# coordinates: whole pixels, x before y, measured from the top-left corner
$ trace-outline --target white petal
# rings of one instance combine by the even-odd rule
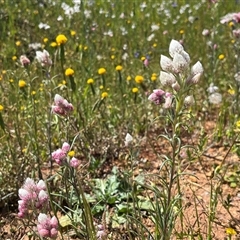
[[[175,53],[181,53],[184,49],[182,45],[177,41],[175,40],[171,40],[169,48],[169,53],[172,58],[174,57]]]
[[[202,65],[199,61],[193,65],[191,71],[192,74],[195,75],[199,73],[202,74],[204,70],[203,71],[203,66]]]
[[[173,70],[172,61],[171,59],[163,55],[161,55],[160,60],[160,65],[162,69],[163,70],[169,72],[169,71],[171,72]]]
[[[176,80],[173,74],[162,71],[160,71],[160,81],[163,86],[171,86],[174,82],[175,84]]]
[[[177,53],[175,53],[173,60],[173,66],[176,72],[178,73],[184,71],[189,65],[189,64],[186,60],[181,54]]]

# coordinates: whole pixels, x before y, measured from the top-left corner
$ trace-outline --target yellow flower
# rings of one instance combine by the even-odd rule
[[[144,79],[143,76],[139,75],[138,74],[135,78],[135,82],[141,84],[142,83]]]
[[[72,30],[70,32],[71,36],[75,36],[76,35],[76,31]]]
[[[234,22],[231,21],[228,23],[229,27],[230,27],[234,26]]]
[[[94,82],[95,81],[91,78],[87,80],[87,84],[93,84]]]
[[[116,66],[115,70],[116,68],[116,71],[121,71],[123,67],[121,65],[117,65],[119,66]]]
[[[13,56],[12,59],[14,61],[18,60],[17,59],[17,56]]]
[[[157,43],[154,43],[153,46],[155,49],[157,47]]]
[[[179,32],[180,34],[184,34],[184,30],[180,30]]]
[[[56,47],[57,45],[57,43],[55,42],[51,42],[50,46],[52,47]]]
[[[115,48],[111,48],[111,51],[115,51]]]
[[[236,123],[236,127],[239,128],[240,128],[240,121],[239,119]]]
[[[45,43],[49,42],[48,41],[48,38],[44,38],[43,41]]]
[[[0,107],[0,112],[4,110],[4,108],[1,104]]]
[[[220,54],[218,57],[219,60],[223,60],[225,57],[225,55],[224,54]]]
[[[15,81],[13,79],[9,79],[9,82],[12,83]]]
[[[139,91],[138,88],[134,87],[136,88],[132,88],[132,92],[135,93],[137,93]]]
[[[236,235],[237,234],[235,230],[232,228],[226,228],[226,233],[229,235]]]
[[[67,76],[71,76],[74,75],[74,70],[70,68],[67,68],[65,71],[65,75]]]
[[[106,73],[106,69],[104,68],[99,68],[98,70],[98,74],[101,75],[102,75]]]
[[[151,77],[151,81],[156,81],[157,79],[157,77],[153,75]]]
[[[233,40],[232,38],[231,43],[234,44],[235,42],[234,38]]]
[[[101,90],[104,88],[102,84],[99,88]]]
[[[2,70],[2,74],[6,74],[8,72],[6,70]]]
[[[111,58],[112,60],[115,59],[115,55],[111,55]]]
[[[16,46],[20,46],[21,44],[21,42],[20,41],[16,41],[15,45],[16,43]]]
[[[26,82],[23,80],[19,80],[19,83],[18,84],[20,88],[22,88],[26,86]]]
[[[143,55],[143,57],[141,57],[141,61],[144,61],[146,59]]]
[[[84,46],[84,47],[85,52],[88,48],[87,46]]]
[[[60,45],[65,44],[67,41],[67,39],[65,35],[61,34],[57,36],[56,39],[57,44]]]
[[[131,76],[128,76],[127,79],[127,81],[130,81],[131,80]]]
[[[233,89],[229,89],[228,92],[230,95],[234,95],[235,94],[235,90]]]
[[[31,94],[31,95],[35,95],[36,93],[36,91],[32,91]]]
[[[107,92],[103,92],[101,95],[102,99],[106,98],[107,96],[108,98],[108,93]]]
[[[75,154],[76,153],[72,150],[73,151],[69,151],[68,154],[69,157],[73,157]]]

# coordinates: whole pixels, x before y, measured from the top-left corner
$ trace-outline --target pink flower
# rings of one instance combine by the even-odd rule
[[[41,63],[41,64],[44,68],[45,66],[47,67],[52,65],[52,59],[51,61],[50,56],[48,52],[48,50],[47,52],[44,48],[43,52],[39,51],[36,51],[36,58],[39,63]]]
[[[148,97],[148,101],[149,100],[153,102],[158,105],[164,103],[165,101],[165,97],[164,99],[165,93],[163,90],[159,89],[157,89],[153,90],[153,93],[149,95],[151,96]]]
[[[80,161],[74,157],[70,160],[70,166],[74,168],[76,168],[80,165]]]
[[[55,216],[51,218],[46,215],[47,214],[40,213],[38,217],[38,221],[37,228],[38,232],[41,237],[45,237],[56,238],[58,233],[57,228],[58,230],[58,222],[56,217]]]
[[[71,112],[73,111],[73,105],[70,103],[68,101],[58,94],[56,94],[54,98],[54,104],[56,104],[52,106],[52,109],[53,113],[63,116],[67,115]]]
[[[52,153],[52,157],[55,161],[57,159],[62,160],[66,158],[66,152],[61,149],[58,149]]]
[[[30,64],[30,60],[25,56],[27,55],[21,55],[20,57],[20,61],[23,67],[24,66],[25,67],[29,65]]]
[[[62,150],[66,153],[70,150],[70,147],[69,143],[65,142],[64,142],[62,146]]]

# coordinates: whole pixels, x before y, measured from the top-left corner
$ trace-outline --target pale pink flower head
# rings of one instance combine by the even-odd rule
[[[39,63],[44,67],[47,67],[52,65],[52,59],[51,61],[50,56],[47,50],[44,49],[43,51],[36,51],[36,58]]]
[[[70,150],[70,144],[66,142],[64,142],[62,146],[62,150],[66,153]]]
[[[172,73],[168,73],[163,71],[160,71],[160,78],[159,76],[160,81],[163,86],[170,86],[176,82],[176,78],[175,77]]]
[[[42,237],[56,238],[58,233],[57,228],[58,230],[58,224],[57,220],[55,216],[51,218],[46,215],[47,214],[40,213],[38,217],[38,221],[37,228],[39,235]]]
[[[46,190],[46,185],[44,181],[43,180],[39,180],[37,184],[36,184],[38,191],[42,190]]]
[[[128,132],[125,137],[125,145],[126,147],[130,146],[133,140],[133,138]]]
[[[62,116],[68,115],[69,113],[73,111],[73,105],[70,103],[68,101],[58,94],[56,94],[54,98],[54,104],[56,105],[52,106],[52,110],[54,114],[55,113]]]
[[[73,157],[70,161],[70,166],[74,168],[77,168],[80,164],[80,162],[77,158]]]
[[[29,57],[28,59],[26,55],[21,55],[20,58],[20,63],[23,64],[21,65],[25,67],[29,65],[30,63]]]
[[[156,89],[152,91],[154,92],[150,94],[148,98],[148,100],[149,100],[153,102],[158,105],[164,103],[165,101],[165,91],[164,91],[160,89]]]

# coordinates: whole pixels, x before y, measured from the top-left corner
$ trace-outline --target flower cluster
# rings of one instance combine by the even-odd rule
[[[40,213],[38,217],[38,222],[37,226],[38,232],[41,237],[46,238],[48,237],[54,239],[52,238],[56,238],[58,234],[58,221],[56,217],[55,216],[51,218],[46,215],[47,214]]]
[[[190,58],[188,53],[184,49],[182,45],[176,40],[172,40],[169,47],[169,53],[171,58],[161,55],[160,62],[161,67],[162,71],[160,71],[160,81],[163,87],[171,87],[174,92],[179,92],[181,88],[183,88],[198,83],[203,73],[203,69],[202,65],[199,61],[190,68]],[[167,108],[171,107],[173,96],[171,93],[163,91],[162,89],[155,89],[152,94],[147,98],[156,104],[164,104],[162,107]],[[193,98],[192,96],[188,96],[185,102],[187,106],[188,105],[192,104]]]
[[[18,192],[20,200],[18,202],[18,208],[19,212],[18,215],[20,218],[24,218],[28,213],[31,210],[48,208],[48,204],[49,198],[48,194],[46,191],[46,186],[43,180],[41,180],[37,183],[33,182],[35,181],[30,178],[27,178],[23,186],[19,190]]]
[[[38,62],[43,66],[41,67],[47,67],[52,65],[52,59],[51,61],[50,56],[47,50],[44,49],[43,51],[36,51],[36,58]]]
[[[62,146],[63,147],[58,149],[52,153],[52,158],[54,159],[57,164],[61,165],[65,162],[66,162],[68,154],[68,153],[70,150],[70,145],[66,142],[64,142]],[[73,157],[72,157],[69,163],[71,167],[77,168],[79,166],[80,162],[77,158]]]
[[[73,111],[73,107],[71,103],[68,102],[68,101],[58,94],[56,94],[54,98],[54,104],[56,104],[52,106],[52,112],[59,115],[64,116],[68,115],[69,113]]]

